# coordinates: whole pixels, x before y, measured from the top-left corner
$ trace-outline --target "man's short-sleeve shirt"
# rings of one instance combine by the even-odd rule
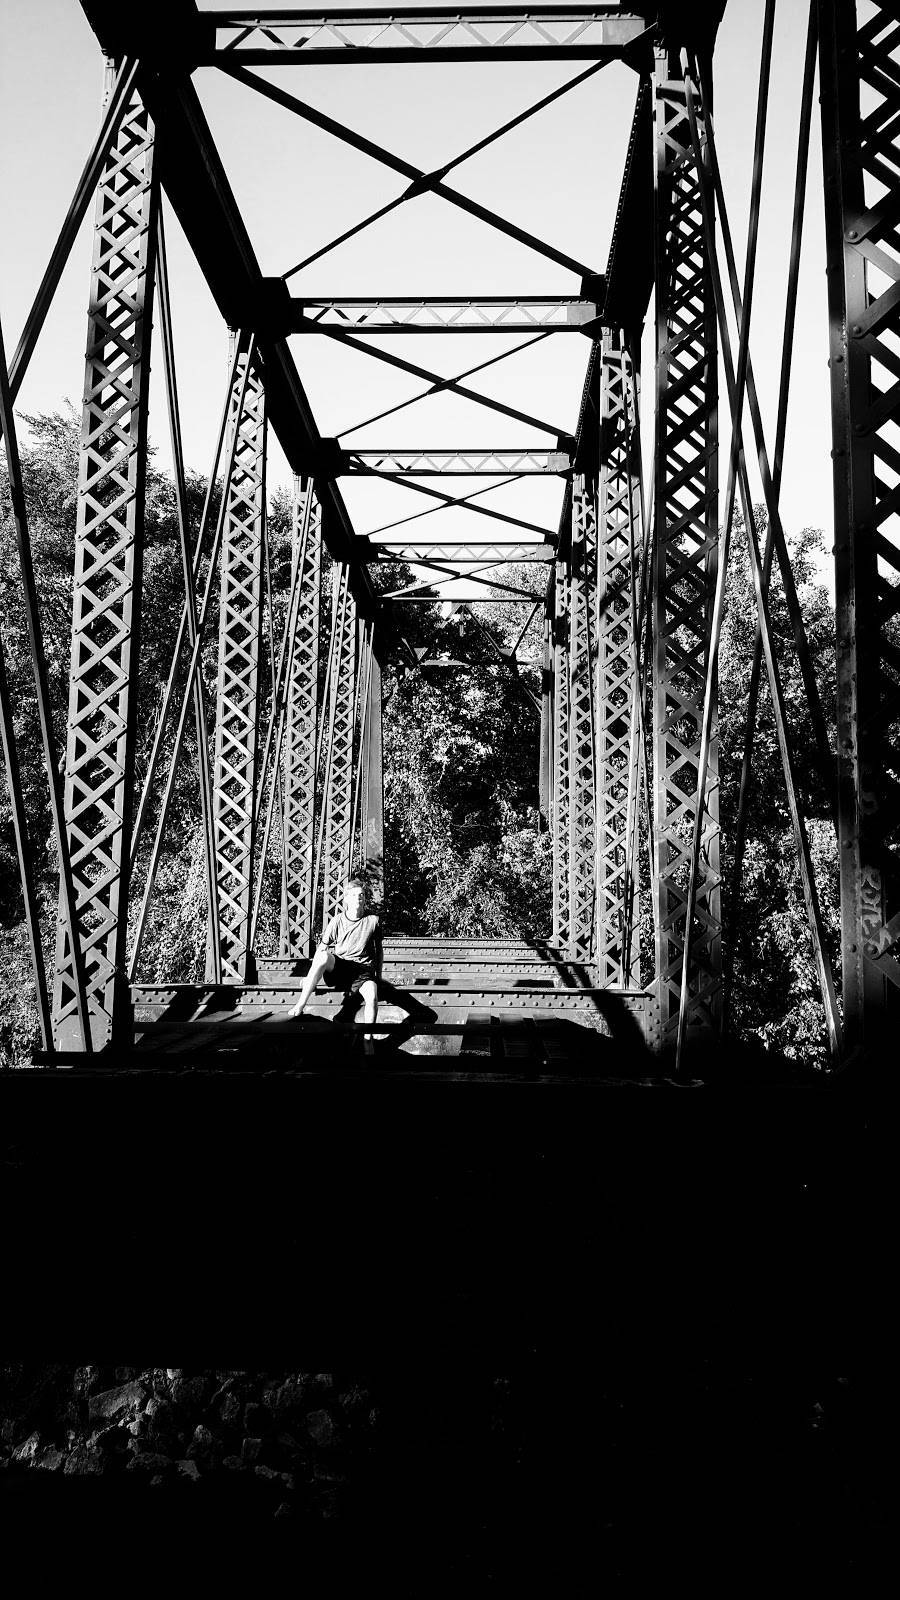
[[[380,919],[377,915],[369,914],[357,919],[351,918],[342,910],[331,918],[323,931],[320,943],[321,947],[332,949],[337,958],[380,965],[381,957],[381,930]]]

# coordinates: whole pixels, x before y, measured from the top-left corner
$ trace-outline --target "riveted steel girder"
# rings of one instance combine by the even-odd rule
[[[597,655],[597,507],[596,484],[579,474],[572,483],[571,537],[568,554],[569,580],[567,587],[569,621],[567,662],[568,674],[569,834],[568,886],[569,896],[569,947],[572,959],[586,963],[593,959],[596,899],[596,854],[595,831],[596,798],[594,677]]]
[[[900,420],[898,337],[900,333],[896,222],[900,200],[900,43],[895,6],[881,2],[857,8],[853,0],[823,0],[819,7],[821,98],[825,178],[835,509],[835,569],[840,858],[845,1046],[850,1049],[883,1041],[900,1016],[900,518],[898,427]]]
[[[693,158],[683,79],[677,58],[657,53],[654,86],[656,169],[657,444],[655,468],[655,542],[653,581],[655,847],[657,912],[657,980],[663,1036],[677,1028],[694,822],[698,804],[699,761],[711,617],[717,567],[717,347],[714,296],[705,248],[699,171]],[[716,1025],[721,1009],[721,921],[718,810],[718,742],[714,721],[709,753],[708,791],[697,881],[696,907],[689,964],[689,1027]]]
[[[637,554],[640,548],[640,462],[636,375],[629,355],[620,338],[607,335],[601,349],[601,455],[599,539],[597,717],[597,875],[598,903],[596,957],[600,985],[639,982],[637,930],[638,923],[633,844],[635,839],[636,771],[639,731],[635,702],[637,692],[634,629]]]
[[[268,65],[294,61],[320,64],[510,59],[601,59],[621,52],[645,30],[644,14],[608,5],[564,9],[549,7],[402,8],[398,10],[342,10],[316,15],[294,8],[261,11],[226,10],[206,14],[201,61],[231,60]]]
[[[136,729],[136,696],[142,567],[150,329],[158,195],[154,156],[154,125],[142,101],[132,97],[101,176],[97,197],[80,453],[64,801],[93,1049],[109,1044],[128,1000],[124,974]],[[53,1008],[54,1036],[58,1049],[81,1049],[70,941],[61,916],[57,936]]]
[[[262,531],[265,497],[265,394],[261,373],[253,361],[239,404],[248,352],[243,350],[234,380],[229,428],[236,435],[233,467],[225,513],[221,558],[219,647],[213,801],[222,972],[224,981],[248,982],[250,954],[250,919],[254,846],[261,623]]]
[[[563,475],[570,471],[572,463],[568,452],[526,448],[490,450],[476,448],[467,450],[463,449],[354,451],[342,452],[340,472],[346,474],[364,473],[382,476],[449,476]]]
[[[451,297],[316,300],[294,299],[293,331],[310,334],[326,326],[344,327],[358,333],[509,332],[519,334],[545,330],[582,332],[599,314],[596,302],[579,298],[523,296],[477,298]]]
[[[313,886],[318,718],[318,686],[322,510],[311,479],[302,494],[295,482],[293,534],[294,560],[299,563],[296,623],[290,655],[283,782],[284,800],[285,872],[282,895],[281,952],[283,956],[305,956],[311,952],[313,937]]]
[[[570,783],[571,779],[569,693],[569,576],[567,555],[558,554],[554,564],[551,634],[552,686],[552,760],[551,813],[553,880],[552,895],[553,943],[568,951],[571,943],[571,903],[569,890],[570,836]]]
[[[357,609],[340,564],[333,568],[332,606],[337,608],[334,655],[330,681],[329,734],[326,762],[327,779],[323,800],[323,923],[340,908],[343,884],[351,871],[357,668]]]

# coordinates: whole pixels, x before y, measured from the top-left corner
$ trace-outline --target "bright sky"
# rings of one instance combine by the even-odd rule
[[[103,60],[77,0],[0,0],[0,156],[5,227],[0,232],[0,308],[7,351],[12,353],[99,122]],[[264,273],[279,274],[405,188],[407,181],[210,68],[194,79]],[[597,270],[606,265],[637,81],[630,69],[616,63],[452,174],[452,185]],[[584,63],[298,66],[267,70],[288,90],[427,171],[441,165],[583,69]],[[578,293],[578,279],[432,195],[413,201],[292,280],[293,292],[323,295]],[[782,504],[786,529],[833,525],[820,139],[815,118]],[[760,247],[751,346],[771,450],[773,444],[806,14],[805,0],[780,0],[777,13]],[[227,376],[227,333],[172,213],[167,210],[167,233],[186,460],[191,468],[208,473]],[[746,233],[763,0],[728,0],[715,57],[716,129],[727,202],[741,264]],[[333,435],[427,386],[317,335],[291,341],[322,434]],[[67,397],[80,406],[90,251],[90,218],[81,231],[18,400],[20,412],[56,410]],[[575,427],[589,342],[581,334],[560,334],[472,379],[470,385],[569,431]],[[429,399],[346,439],[355,448],[552,446],[553,440],[464,400],[444,395]],[[456,374],[523,340],[509,335],[416,335],[369,341],[447,376]],[[403,485],[342,480],[342,491],[359,532],[428,507]],[[559,481],[530,479],[486,496],[485,504],[555,529],[561,495]],[[460,509],[412,524],[423,537],[492,537],[498,527]],[[150,429],[161,466],[170,460],[159,348],[153,362]],[[652,308],[644,337],[645,429],[652,423]],[[290,482],[286,463],[273,436],[269,456],[269,486]],[[453,479],[437,484],[457,496],[483,485],[484,480]]]

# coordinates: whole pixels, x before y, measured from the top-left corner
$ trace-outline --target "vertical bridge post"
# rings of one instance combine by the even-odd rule
[[[595,668],[597,656],[597,501],[595,481],[579,473],[573,479],[568,595],[569,603],[568,697],[569,733],[569,889],[570,901],[569,946],[572,961],[588,964],[594,960],[596,896],[596,775]]]
[[[656,204],[656,378],[655,545],[653,571],[655,890],[657,898],[657,978],[662,1039],[673,1039],[677,1030],[694,821],[698,805],[699,759],[711,617],[717,570],[717,352],[715,304],[704,238],[700,175],[694,160],[683,79],[676,52],[656,50],[654,85]],[[706,820],[700,855],[689,977],[688,1027],[717,1026],[721,1015],[722,973],[718,806],[718,740],[714,721],[708,766]]]
[[[135,96],[124,114],[115,146],[105,164],[97,195],[80,452],[64,805],[75,890],[93,1049],[106,1047],[124,1024],[128,998],[125,970],[136,724],[151,319],[158,187],[154,169],[154,127],[145,107]],[[57,936],[53,1004],[54,1038],[58,1049],[81,1049],[71,947],[61,916]]]
[[[329,748],[326,761],[327,782],[323,799],[323,924],[340,908],[342,887],[351,869],[352,827],[357,660],[357,611],[355,599],[350,589],[349,574],[339,563],[333,570],[333,606],[337,608],[334,654],[330,686],[329,722]]]
[[[280,947],[282,956],[305,956],[311,953],[313,934],[313,881],[315,830],[321,547],[322,508],[310,478],[302,495],[295,479],[293,532],[294,560],[300,564],[297,576],[298,593],[295,633],[290,649],[284,772],[285,875],[283,880]]]
[[[895,226],[900,193],[898,55],[895,7],[876,1],[859,18],[854,0],[823,0],[819,7],[821,89],[833,441],[837,671],[837,732],[844,1025],[846,1049],[884,1045],[900,1017],[900,784],[898,773],[900,543],[897,363],[896,347],[900,324]]]
[[[597,701],[597,980],[600,987],[640,983],[635,850],[639,725],[637,717],[634,624],[638,559],[641,535],[639,434],[636,375],[621,332],[609,331],[602,340],[600,380],[601,401]]]
[[[255,794],[259,712],[259,664],[261,629],[262,522],[265,492],[265,401],[263,380],[255,359],[247,379],[242,407],[240,403],[243,376],[250,351],[245,347],[240,355],[232,389],[230,427],[236,450],[224,521],[220,585],[220,618],[213,804],[217,870],[220,941],[223,980],[240,984],[252,980],[250,934]],[[247,343],[241,334],[239,349]]]

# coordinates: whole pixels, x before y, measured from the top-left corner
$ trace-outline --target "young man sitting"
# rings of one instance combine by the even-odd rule
[[[325,928],[297,1001],[288,1014],[293,1017],[301,1016],[321,977],[327,974],[330,985],[349,993],[358,992],[363,1000],[363,1024],[369,1028],[376,1022],[378,1002],[377,985],[381,975],[383,957],[380,917],[367,911],[367,885],[362,877],[352,877],[344,886],[343,909],[331,918]]]

